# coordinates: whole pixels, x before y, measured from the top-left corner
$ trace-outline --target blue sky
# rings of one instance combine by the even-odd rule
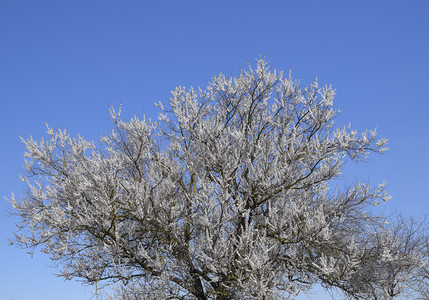
[[[335,105],[342,110],[337,125],[350,122],[355,129],[363,130],[377,127],[380,135],[389,139],[390,150],[382,155],[371,156],[367,163],[348,166],[342,179],[351,182],[361,179],[376,184],[386,179],[388,190],[393,197],[382,209],[386,213],[397,211],[416,217],[428,212],[429,156],[429,97],[429,1],[222,1],[4,1],[0,3],[0,102],[2,115],[0,119],[0,195],[9,197],[12,190],[19,195],[23,187],[17,176],[22,172],[24,147],[18,136],[39,138],[45,134],[45,121],[51,126],[65,128],[74,135],[80,134],[89,139],[96,139],[109,128],[108,105],[118,106],[122,101],[124,116],[139,115],[157,116],[153,102],[166,101],[171,90],[178,86],[204,86],[212,76],[222,71],[228,76],[235,73],[263,54],[276,69],[289,71],[305,85],[317,77],[322,84],[332,84],[337,90]],[[0,299],[28,300],[33,299],[89,299],[92,289],[83,287],[77,282],[67,282],[52,275],[57,270],[50,267],[49,257],[37,251],[32,259],[24,250],[8,246],[7,239],[12,237],[16,219],[6,215],[10,205],[4,200],[0,202],[0,255],[1,259],[0,286]]]

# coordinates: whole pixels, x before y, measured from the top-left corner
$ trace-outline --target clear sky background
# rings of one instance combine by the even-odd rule
[[[388,183],[388,190],[393,198],[381,208],[386,213],[398,211],[415,218],[428,212],[429,160],[429,1],[304,1],[185,1],[22,1],[0,0],[0,102],[1,106],[0,129],[0,195],[9,197],[13,190],[19,195],[24,187],[17,176],[22,172],[24,147],[18,136],[41,138],[45,132],[45,121],[53,128],[67,128],[72,135],[80,134],[89,139],[96,139],[109,128],[108,105],[118,106],[122,101],[124,116],[139,115],[157,116],[153,102],[166,101],[175,86],[205,86],[213,75],[223,72],[227,75],[236,74],[261,55],[266,57],[276,69],[289,71],[305,85],[318,77],[320,84],[332,84],[337,90],[335,105],[342,110],[337,125],[350,122],[355,129],[363,130],[378,127],[379,135],[389,139],[390,150],[382,155],[371,156],[367,163],[348,166],[342,179],[351,182],[361,179],[377,184],[385,179]],[[3,199],[0,203],[0,299],[30,300],[90,299],[92,289],[83,287],[77,282],[67,282],[52,275],[57,270],[50,267],[49,257],[37,251],[32,259],[24,250],[8,246],[7,238],[12,238],[16,219],[7,215],[9,203]],[[320,294],[313,299],[326,297]]]

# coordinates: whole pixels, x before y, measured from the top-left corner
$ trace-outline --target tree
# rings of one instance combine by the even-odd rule
[[[261,299],[286,298],[306,290],[316,283],[343,291],[350,298],[378,297],[385,286],[382,281],[388,276],[384,262],[401,266],[401,273],[408,268],[424,270],[428,256],[419,251],[403,251],[389,234],[386,219],[371,212],[371,207],[389,199],[383,184],[373,189],[367,182],[351,185],[342,190],[332,185],[348,161],[362,161],[371,152],[385,152],[386,139],[377,140],[375,130],[359,134],[349,126],[335,129],[333,120],[339,111],[333,108],[334,90],[330,87],[320,88],[317,81],[302,89],[292,78],[270,69],[264,59],[259,59],[255,69],[250,66],[237,77],[228,79],[222,74],[214,78],[205,90],[175,88],[166,108],[159,102],[160,114],[156,122],[135,117],[127,121],[120,119],[120,111],[111,108],[112,132],[96,143],[79,137],[72,138],[63,130],[47,129],[48,139],[39,142],[31,138],[23,140],[27,148],[24,180],[29,185],[22,199],[12,195],[11,202],[21,222],[16,236],[17,244],[27,248],[39,248],[62,266],[61,273],[66,279],[79,278],[88,283],[119,283],[118,295],[127,299]],[[397,276],[401,287],[410,284],[409,276]]]
[[[351,281],[354,283],[353,294],[359,298],[366,299],[393,299],[398,296],[406,297],[406,299],[428,299],[429,294],[428,267],[428,254],[427,250],[429,241],[427,233],[427,227],[426,220],[421,221],[417,221],[413,219],[406,219],[402,216],[398,215],[386,226],[373,229],[373,233],[367,238],[367,246],[361,260],[361,269],[365,270],[363,278],[360,273],[355,274],[359,277]]]

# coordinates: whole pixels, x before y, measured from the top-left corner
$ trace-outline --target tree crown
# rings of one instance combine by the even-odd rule
[[[106,281],[123,283],[117,291],[125,298],[132,297],[183,299],[244,299],[286,297],[297,294],[317,283],[329,288],[339,288],[349,297],[374,297],[397,292],[398,282],[407,283],[402,274],[424,267],[427,259],[421,249],[404,251],[396,246],[382,217],[372,215],[367,208],[389,199],[382,184],[374,189],[365,183],[358,183],[343,190],[330,191],[329,185],[341,172],[348,159],[356,161],[364,160],[370,152],[380,153],[386,150],[386,139],[377,139],[375,129],[359,134],[349,126],[335,129],[333,119],[340,112],[333,107],[334,91],[330,86],[321,87],[315,82],[303,88],[291,77],[270,69],[264,59],[259,59],[254,69],[250,66],[237,77],[227,78],[222,74],[213,78],[206,89],[175,88],[167,106],[157,103],[160,110],[157,122],[136,117],[126,121],[120,119],[120,111],[110,110],[113,130],[96,143],[69,136],[65,130],[55,131],[48,127],[48,140],[35,141],[32,137],[24,141],[27,149],[24,180],[29,185],[22,200],[13,196],[11,201],[21,222],[16,242],[25,247],[39,247],[64,267],[60,274],[66,278],[81,278],[90,283]],[[396,277],[389,274],[388,263],[401,266]]]

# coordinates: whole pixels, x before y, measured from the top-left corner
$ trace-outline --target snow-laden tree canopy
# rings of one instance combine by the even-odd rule
[[[407,230],[408,223],[402,222],[400,227],[386,226],[386,218],[372,214],[370,208],[388,199],[383,185],[372,187],[365,183],[358,183],[342,189],[334,188],[332,182],[340,174],[347,162],[364,160],[372,152],[380,153],[386,150],[386,139],[377,139],[375,130],[359,133],[348,126],[336,127],[333,121],[339,111],[333,107],[334,91],[331,87],[321,87],[315,82],[303,88],[292,78],[269,68],[262,58],[235,78],[227,78],[222,74],[212,79],[206,89],[176,88],[165,107],[159,102],[159,119],[154,122],[144,118],[120,119],[120,112],[111,108],[112,132],[96,142],[71,137],[63,130],[47,129],[48,139],[36,141],[32,137],[24,141],[27,148],[24,180],[29,185],[22,197],[11,196],[11,202],[20,220],[16,243],[28,248],[39,248],[57,262],[65,279],[79,278],[88,283],[118,283],[117,297],[133,299],[281,299],[294,296],[316,284],[340,290],[349,298],[388,299],[411,289],[411,278],[423,278],[427,260],[426,237]],[[403,239],[407,237],[418,244],[405,249]]]

